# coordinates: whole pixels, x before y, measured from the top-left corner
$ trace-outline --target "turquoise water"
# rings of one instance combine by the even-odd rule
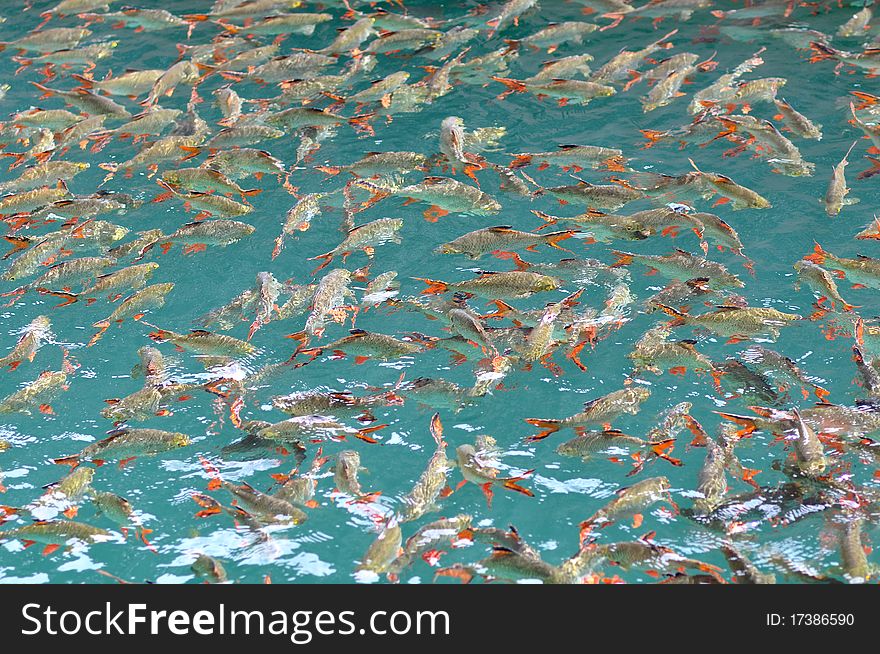
[[[361,454],[363,489],[381,494],[361,503],[335,490],[332,459],[317,476],[316,505],[302,525],[264,527],[262,537],[223,514],[197,519],[192,493],[209,493],[228,506],[229,494],[206,490],[210,479],[200,459],[210,460],[224,480],[269,490],[273,474],[289,473],[297,464],[294,457],[264,447],[233,455],[221,450],[244,435],[230,421],[228,403],[199,389],[166,404],[169,414],[130,425],[185,433],[191,446],[117,466],[114,459],[96,468],[92,487],[128,498],[135,510],[135,521],[152,530],[148,546],[133,537],[61,549],[46,556],[14,539],[0,544],[0,581],[95,583],[111,581],[97,570],[131,581],[196,582],[190,567],[199,553],[221,560],[231,581],[308,583],[370,581],[354,571],[377,534],[377,525],[395,513],[436,449],[428,428],[435,410],[443,423],[449,453],[483,433],[495,437],[502,476],[534,470],[523,483],[534,497],[496,487],[490,508],[477,484],[462,486],[417,520],[402,525],[404,539],[439,516],[472,515],[474,527],[514,527],[549,563],[557,565],[577,551],[579,524],[607,503],[618,489],[646,477],[666,475],[676,506],[690,508],[706,448],[688,447],[690,432],[680,433],[673,454],[683,466],[653,460],[637,477],[627,477],[632,460],[620,450],[598,454],[587,462],[557,454],[557,445],[575,435],[569,430],[532,443],[526,418],[563,418],[578,412],[582,403],[623,387],[633,368],[626,356],[645,331],[668,317],[641,311],[642,303],[668,281],[632,265],[626,323],[582,354],[586,372],[571,363],[564,343],[552,355],[562,374],[516,360],[502,386],[458,411],[408,401],[375,409],[378,445],[354,439],[321,443],[325,457],[353,448]],[[721,172],[769,199],[772,209],[739,211],[699,198],[697,209],[716,212],[738,232],[755,274],[744,267],[745,258],[711,248],[708,255],[746,282],[739,292],[750,305],[810,316],[815,295],[805,286],[796,291],[794,263],[817,243],[839,256],[876,255],[876,242],[853,240],[875,215],[878,177],[857,180],[869,143],[848,121],[849,92],[879,90],[864,70],[816,62],[768,32],[774,26],[798,23],[830,35],[858,9],[797,6],[790,17],[764,18],[759,25],[718,18],[701,8],[687,21],[670,16],[655,28],[647,17],[587,36],[584,45],[565,43],[552,55],[522,46],[502,76],[525,79],[550,57],[592,53],[594,71],[622,48],[639,49],[677,27],[672,48],[653,57],[693,51],[703,61],[715,54],[716,70],[695,73],[680,99],[645,115],[639,100],[648,90],[645,81],[583,107],[521,93],[495,99],[505,88],[497,82],[462,83],[418,111],[373,119],[374,136],[341,125],[310,158],[297,164],[298,134],[258,144],[283,162],[300,194],[339,190],[347,176],[328,177],[313,166],[349,164],[368,152],[406,150],[435,155],[441,121],[450,115],[463,118],[466,129],[506,127],[498,148],[481,153],[490,163],[509,164],[511,153],[548,151],[563,143],[622,148],[632,170],[685,174],[691,157],[702,170]],[[12,349],[22,328],[40,314],[52,319],[52,336],[32,361],[0,374],[0,394],[5,397],[46,370],[61,370],[63,348],[77,367],[47,413],[0,415],[0,437],[11,445],[0,456],[4,505],[24,508],[69,470],[51,459],[77,452],[114,428],[100,413],[109,398],[125,397],[145,384],[131,372],[153,326],[184,333],[202,316],[250,288],[261,270],[297,284],[312,281],[313,257],[332,249],[343,239],[341,196],[329,198],[309,229],[289,238],[276,260],[270,256],[286,214],[297,201],[272,175],[241,180],[242,187],[261,187],[250,213],[238,219],[255,226],[255,233],[231,245],[185,255],[180,247],[151,249],[144,260],[159,263],[150,283],[174,282],[164,306],[109,328],[97,345],[86,347],[98,322],[114,309],[106,297],[56,308],[59,299],[30,291],[0,312],[2,347]],[[743,78],[785,77],[782,97],[824,129],[821,141],[791,137],[806,160],[817,164],[813,177],[776,175],[749,151],[724,158],[731,144],[723,140],[679,150],[675,142],[644,149],[639,129],[670,130],[690,122],[689,97],[763,47],[764,64]],[[838,543],[845,502],[833,502],[799,519],[778,519],[780,511],[807,513],[802,502],[779,508],[765,495],[757,510],[718,530],[696,522],[661,502],[645,509],[641,526],[626,517],[600,530],[597,542],[631,541],[651,531],[657,544],[726,570],[719,546],[731,531],[738,547],[760,568],[787,582],[778,557],[843,579]],[[360,251],[347,258],[348,270],[370,265],[370,276],[396,270],[401,299],[420,295],[425,286],[413,277],[458,281],[478,270],[511,270],[511,261],[435,254],[435,247],[474,229],[500,224],[531,231],[542,225],[530,210],[572,216],[578,212],[544,194],[529,198],[502,192],[492,169],[476,172],[480,187],[503,205],[494,217],[452,213],[433,223],[423,219],[424,206],[393,196],[354,216],[357,224],[381,218],[402,218],[401,242],[378,245],[372,262]],[[305,367],[291,367],[246,397],[241,419],[275,422],[288,417],[271,406],[271,398],[300,390],[348,390],[360,395],[426,376],[472,387],[478,355],[458,366],[442,346],[387,362],[335,360],[326,353]],[[789,324],[775,341],[756,340],[794,360],[837,404],[850,405],[866,395],[851,359],[852,336],[824,337],[829,316]],[[652,391],[640,412],[615,419],[612,426],[640,438],[658,423],[660,412],[686,400],[693,416],[714,437],[722,420],[714,411],[741,413],[762,402],[717,394],[709,375],[642,375],[636,382]],[[92,71],[95,79],[130,68],[168,68],[178,57],[177,43],[206,44],[221,31],[211,22],[198,23],[187,43],[185,28],[138,32],[106,23],[93,23],[86,44],[116,39],[118,46]],[[158,228],[167,235],[192,218],[177,198],[150,203],[162,191],[143,169],[128,178],[121,172],[100,188],[132,194],[145,202],[123,213],[98,216],[135,232]],[[518,23],[473,41],[466,61],[561,20],[586,20],[579,3],[545,2]],[[0,110],[5,117],[35,107],[61,109],[61,98],[41,98],[30,82],[43,78],[37,64],[18,74],[12,45],[0,57],[1,75],[10,86]],[[667,255],[675,246],[700,254],[698,238],[684,228],[675,239],[656,234],[641,242],[592,243],[572,238],[562,243],[577,255],[613,263],[612,249]],[[757,432],[737,445],[736,454],[765,490],[787,481],[772,465],[793,455],[773,434]],[[290,358],[298,344],[284,336],[303,329],[305,315],[265,324],[250,340],[258,351],[239,362],[247,372]],[[74,146],[60,158],[91,165],[68,183],[72,194],[94,193],[107,173],[98,164],[127,161],[136,151],[129,140],[114,139],[98,154]],[[415,332],[447,338],[440,325],[412,312],[381,306],[357,314],[356,328],[400,337]],[[875,466],[850,448],[826,446],[831,476],[872,493]],[[846,178],[859,202],[828,218],[821,204],[832,170],[855,140]],[[203,383],[209,375],[199,358],[168,343],[156,345],[168,359],[172,380]],[[433,59],[378,55],[378,66],[340,96],[403,68],[418,82]],[[290,35],[280,49],[325,47],[348,21],[332,2],[332,21],[318,25],[312,36]],[[7,11],[0,38],[11,41],[36,27],[51,3],[35,2],[28,11]],[[749,346],[684,328],[676,329],[676,338],[696,337],[700,351],[718,363]],[[198,113],[215,131],[221,115],[210,93],[229,81],[212,73],[199,86]],[[445,540],[439,567],[474,563],[490,553],[485,542],[455,548]],[[444,30],[467,15],[456,3],[407,5],[412,15],[435,17]],[[840,283],[841,292],[865,319],[877,315],[876,291]],[[559,290],[509,302],[521,310],[538,309],[579,289],[568,281]],[[119,528],[83,497],[75,519],[119,534]],[[608,565],[596,572],[636,583],[656,583],[643,566],[625,570]],[[559,168],[525,169],[542,187],[575,183]],[[232,85],[242,98],[274,97],[279,88],[246,80]],[[436,569],[419,559],[399,575],[402,582],[432,582]],[[605,306],[607,286],[585,285],[578,309]],[[519,254],[530,263],[552,263],[567,255],[543,247]],[[185,110],[190,88],[182,85],[161,105]],[[785,409],[812,404],[794,387],[776,406]],[[177,15],[208,12],[210,2],[173,3]],[[46,84],[53,88],[73,88],[76,64]],[[877,536],[869,505],[862,508],[864,545]],[[347,334],[349,323],[330,323],[318,346]],[[31,225],[17,235],[39,235],[58,228],[60,222]],[[841,49],[857,51],[868,36],[832,40]],[[753,102],[753,115],[770,119],[778,112],[769,103]],[[751,492],[750,486],[729,476],[728,497]],[[308,441],[302,470],[307,471],[320,445]],[[244,340],[251,316],[225,333]],[[579,173],[594,184],[610,176],[607,170]],[[81,25],[81,19],[53,18],[48,27]],[[629,213],[653,206],[645,199],[620,210]],[[469,305],[483,314],[492,310],[476,297]],[[327,72],[340,72],[350,59],[345,54]],[[452,468],[447,481],[455,489],[462,473]],[[27,147],[11,141],[3,151],[20,153]],[[23,526],[28,516],[6,522],[4,529]],[[29,280],[1,282],[4,293]],[[730,36],[719,27],[748,26]],[[406,183],[419,182],[422,173],[408,172]],[[137,102],[116,98],[135,114]],[[0,173],[4,183],[24,168]],[[160,163],[159,172],[188,164]],[[354,281],[358,301],[364,284]]]

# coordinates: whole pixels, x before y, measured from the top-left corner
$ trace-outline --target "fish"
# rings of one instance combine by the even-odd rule
[[[815,123],[792,107],[784,98],[775,98],[774,103],[779,113],[778,117],[782,119],[787,127],[798,136],[802,138],[821,140],[822,136],[822,126]]]
[[[846,185],[845,174],[845,169],[848,164],[848,157],[856,143],[854,142],[842,160],[834,167],[831,181],[823,201],[824,202],[826,214],[831,217],[838,215],[844,205],[851,205],[859,202],[859,198],[846,198],[850,190]]]
[[[750,339],[758,335],[767,335],[774,340],[778,338],[780,329],[791,322],[803,320],[803,316],[779,311],[768,307],[746,307],[722,305],[712,311],[697,315],[691,315],[669,307],[660,307],[673,318],[672,327],[684,325],[702,327],[722,336],[728,337],[733,342]]]
[[[831,273],[817,264],[804,258],[793,265],[798,275],[798,285],[802,282],[810,287],[814,292],[819,294],[816,304],[820,306],[827,300],[831,301],[833,307],[840,307],[847,312],[852,312],[857,307],[847,302],[842,298],[836,281]]]
[[[344,322],[347,315],[344,309],[344,303],[346,299],[356,297],[350,287],[353,276],[352,272],[342,268],[338,268],[328,272],[318,283],[314,293],[309,315],[306,321],[303,332],[289,336],[303,342],[308,336],[314,336],[319,338],[323,335],[328,318],[340,322]]]
[[[0,400],[0,414],[17,413],[31,414],[33,409],[37,409],[42,413],[49,415],[55,412],[50,403],[62,390],[67,390],[68,370],[63,369],[59,371],[44,371],[36,378],[28,382],[18,390],[13,392]]]
[[[611,429],[599,431],[587,431],[557,446],[556,452],[563,456],[578,458],[584,461],[589,461],[597,454],[610,448],[627,447],[638,450],[648,445],[648,442],[644,439],[629,435],[619,430]]]
[[[662,324],[651,328],[638,340],[627,356],[633,363],[632,376],[637,377],[645,371],[660,375],[665,371],[675,374],[685,374],[689,368],[697,372],[709,372],[716,378],[721,374],[709,357],[698,349],[696,341],[690,339],[672,340],[671,326]]]
[[[427,203],[431,205],[423,214],[426,220],[433,222],[450,213],[460,213],[468,215],[490,215],[500,212],[501,204],[491,196],[474,187],[451,178],[434,176],[425,178],[422,182],[397,189],[394,194],[400,196]]]
[[[75,47],[82,41],[92,35],[92,30],[81,28],[57,27],[33,31],[15,40],[6,42],[0,42],[0,49],[13,48],[20,50],[36,52],[48,52]]]
[[[360,329],[352,329],[346,336],[320,347],[299,349],[296,354],[306,354],[311,356],[311,360],[321,355],[325,350],[331,352],[335,358],[343,358],[349,355],[353,355],[355,364],[359,365],[370,359],[385,361],[392,360],[421,353],[423,349],[422,344],[399,339],[383,334],[373,333]]]
[[[184,334],[158,328],[149,334],[152,340],[159,343],[169,342],[182,350],[192,351],[199,355],[216,356],[247,356],[255,353],[258,349],[248,342],[223,334],[219,334],[204,330],[196,329]]]
[[[840,272],[857,287],[864,287],[876,289],[880,289],[880,261],[864,255],[858,255],[853,259],[839,257],[824,250],[817,242],[814,248],[814,252],[804,257],[803,260]]]
[[[22,329],[21,335],[12,349],[0,358],[0,367],[7,368],[11,371],[15,370],[26,360],[32,363],[38,351],[51,337],[51,321],[46,315],[36,317]]]
[[[487,272],[482,273],[473,280],[449,283],[437,280],[417,278],[427,284],[427,288],[421,292],[427,294],[445,293],[449,291],[470,293],[492,299],[509,299],[524,298],[536,293],[550,291],[558,289],[560,284],[559,280],[548,275],[527,271]]]
[[[298,231],[307,231],[313,219],[321,214],[321,208],[320,201],[326,194],[313,193],[302,196],[294,206],[287,212],[281,233],[275,242],[275,247],[272,253],[272,259],[276,258],[283,248],[285,237],[292,236]]]
[[[435,502],[439,499],[442,489],[446,484],[447,476],[450,466],[446,454],[446,443],[443,439],[443,427],[439,414],[434,414],[431,419],[430,428],[430,433],[436,445],[436,449],[426,467],[409,492],[400,499],[401,507],[396,515],[399,523],[409,522],[417,519],[435,509]]]
[[[827,462],[824,453],[824,447],[810,427],[803,420],[797,408],[793,408],[792,412],[795,426],[794,447],[798,467],[802,473],[811,476],[817,476],[826,470]]]
[[[402,543],[402,531],[400,526],[395,520],[390,520],[382,529],[367,550],[355,572],[370,572],[377,574],[387,572],[397,556]]]
[[[68,520],[50,520],[26,525],[21,527],[0,531],[0,540],[21,540],[26,547],[38,543],[45,545],[43,554],[48,555],[56,551],[63,546],[74,543],[90,544],[111,541],[114,535],[108,531],[85,523]]]
[[[577,184],[542,188],[540,193],[548,193],[556,198],[563,204],[576,204],[594,209],[609,211],[616,211],[628,204],[646,197],[643,190],[632,186],[627,183],[616,183],[601,185],[589,183],[579,179]]]
[[[508,89],[495,98],[502,101],[510,93],[518,93],[529,92],[539,96],[556,98],[558,106],[562,107],[567,105],[571,102],[581,105],[587,105],[596,98],[605,98],[613,96],[617,93],[616,89],[609,85],[588,80],[553,79],[549,80],[540,79],[536,80],[516,80],[511,78],[492,76],[492,79],[504,85]]]
[[[532,250],[540,244],[559,249],[563,249],[557,243],[575,235],[575,230],[541,234],[519,231],[510,226],[495,226],[470,232],[438,247],[437,251],[444,254],[463,254],[472,259],[478,259],[484,254],[521,247],[527,250]]]
[[[595,526],[602,526],[626,517],[632,516],[636,522],[640,523],[641,511],[668,497],[671,486],[668,478],[660,476],[646,479],[618,490],[615,497],[580,524],[582,541],[589,535]]]
[[[313,274],[330,264],[336,256],[340,256],[343,263],[354,250],[362,250],[370,259],[374,255],[376,246],[388,243],[400,244],[401,240],[399,235],[404,223],[403,219],[391,218],[381,218],[376,220],[351,228],[342,242],[332,250],[318,256],[309,258],[309,260],[317,260],[323,262],[314,270]]]
[[[111,432],[107,438],[89,444],[78,453],[54,459],[53,463],[75,467],[87,460],[99,466],[108,460],[116,460],[122,465],[140,456],[153,456],[191,445],[192,441],[186,434],[149,428],[137,428],[123,427]]]
[[[599,146],[566,144],[559,145],[557,150],[539,153],[524,153],[514,154],[510,165],[511,169],[517,169],[538,163],[539,170],[555,165],[563,168],[566,172],[570,171],[577,173],[586,168],[593,169],[604,169],[617,172],[626,172],[626,160],[621,149]]]
[[[725,266],[677,248],[671,255],[642,255],[620,251],[611,251],[618,260],[611,266],[616,267],[629,265],[634,262],[641,263],[669,278],[684,281],[707,278],[706,288],[716,290],[745,287],[745,285],[737,276],[730,273]]]
[[[358,476],[361,466],[360,454],[354,450],[344,450],[339,452],[336,456],[333,470],[334,474],[334,482],[338,491],[357,497],[363,496],[363,491]]]
[[[544,419],[528,418],[526,422],[541,429],[538,434],[528,437],[529,442],[541,440],[562,429],[569,428],[577,430],[582,430],[590,426],[604,426],[609,424],[616,418],[626,414],[635,415],[640,410],[640,406],[652,393],[645,387],[630,387],[615,391],[585,403],[583,411],[563,419]]]
[[[100,331],[91,339],[88,345],[92,346],[99,340],[112,323],[121,323],[126,317],[131,317],[137,320],[143,317],[146,311],[164,306],[166,296],[174,289],[175,283],[163,283],[147,286],[136,291],[124,299],[108,317],[92,324]]]
[[[196,576],[203,579],[208,583],[224,583],[228,582],[228,578],[227,573],[223,565],[216,559],[210,556],[203,554],[199,554],[191,567]]]

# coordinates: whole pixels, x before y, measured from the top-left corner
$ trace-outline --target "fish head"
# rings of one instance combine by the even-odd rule
[[[171,440],[173,447],[180,448],[188,446],[192,443],[192,441],[189,436],[179,433],[175,434]]]

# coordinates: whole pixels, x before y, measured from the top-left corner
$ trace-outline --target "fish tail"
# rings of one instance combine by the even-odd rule
[[[710,372],[713,380],[713,385],[717,392],[722,393],[721,383],[721,379],[725,373],[724,371],[713,367]]]
[[[824,264],[826,257],[828,253],[817,243],[815,243],[813,253],[804,257],[804,260],[810,261],[820,265]]]
[[[531,164],[533,156],[529,154],[521,154],[515,155],[514,159],[510,163],[508,167],[515,170],[521,168],[525,167]]]
[[[98,330],[90,340],[86,347],[91,347],[101,339],[109,327],[111,323],[106,319],[97,322],[92,325],[94,327],[98,329]]]
[[[39,83],[35,82],[29,82],[35,87],[44,93],[39,99],[44,99],[50,97],[55,94],[55,91]],[[2,48],[0,48],[0,51],[2,51]]]
[[[657,306],[665,313],[673,317],[671,324],[673,326],[678,326],[684,324],[687,314],[666,305],[658,304]]]
[[[607,170],[615,172],[627,172],[626,159],[621,156],[612,156],[602,162]]]
[[[497,309],[491,313],[479,316],[482,320],[495,319],[502,319],[508,316],[514,309],[512,306],[501,300],[493,300],[491,303],[495,305]]]
[[[362,114],[348,119],[348,123],[358,131],[365,132],[371,136],[375,134],[375,133],[372,127],[369,123],[370,120],[375,117],[375,112],[364,114]]]
[[[208,490],[215,490],[221,487],[222,483],[219,470],[216,465],[212,463],[203,456],[199,456],[199,460],[205,471],[211,479],[208,485]]]
[[[708,435],[700,423],[690,415],[684,415],[686,426],[694,437],[690,444],[693,447],[703,447],[707,445]]]
[[[546,223],[545,227],[549,225],[553,225],[559,222],[557,218],[544,212],[537,210],[530,210],[534,215],[542,220]]]
[[[527,478],[535,472],[535,469],[531,469],[517,476],[509,477],[503,480],[503,487],[506,489],[515,491],[530,497],[534,497],[534,493],[530,490],[522,486],[517,483]]]
[[[380,430],[388,426],[388,424],[380,424],[382,425],[368,427],[358,430],[355,436],[359,439],[369,443],[374,444],[378,442],[377,440],[369,435],[370,434]]]
[[[880,159],[867,155],[865,155],[864,158],[868,159],[872,167],[858,174],[857,179],[865,179],[871,177],[875,175],[880,174]]]
[[[68,465],[75,469],[80,463],[80,458],[78,454],[68,456],[56,458],[52,460],[54,464],[64,465]]]
[[[660,441],[649,444],[652,454],[657,457],[665,460],[675,466],[679,467],[683,465],[682,461],[679,459],[671,457],[667,452],[671,451],[674,447],[676,440],[673,438]]]
[[[416,280],[424,282],[428,287],[422,291],[421,294],[441,294],[447,292],[449,288],[447,283],[445,282],[423,278],[415,278]]]
[[[314,269],[310,274],[314,276],[317,272],[321,270],[327,266],[331,263],[334,257],[334,253],[335,252],[332,251],[313,257],[307,259],[307,261],[312,261],[317,260],[322,262],[318,267]]]
[[[617,259],[610,267],[615,268],[621,267],[629,265],[633,262],[634,258],[634,254],[613,250],[612,253]]]
[[[641,129],[640,132],[649,141],[642,147],[645,149],[651,148],[665,136],[666,132],[657,130],[645,129]]]
[[[443,426],[438,412],[431,417],[430,428],[430,432],[432,437],[439,447],[444,445],[443,436]]]
[[[550,435],[560,430],[561,426],[561,421],[556,419],[538,419],[530,418],[525,420],[527,423],[537,427],[543,431],[527,438],[527,442],[532,442],[545,439]]]
[[[14,253],[28,248],[30,244],[30,240],[24,237],[20,237],[8,235],[2,237],[13,246],[12,249],[3,255],[2,259],[6,259]]]
[[[57,306],[59,307],[74,303],[78,301],[78,294],[60,291],[54,291],[41,287],[36,289],[38,293],[46,295],[52,295],[64,299],[65,301]]]
[[[274,246],[271,257],[274,260],[280,253],[283,248],[284,238],[284,234],[283,232],[275,239]]]
[[[818,42],[810,42],[809,47],[814,53],[809,60],[812,63],[836,57],[839,53],[839,51],[826,44]]]
[[[524,83],[515,79],[496,76],[491,76],[492,79],[504,85],[508,89],[497,97],[497,99],[502,100],[511,93],[521,93],[526,91],[526,87]]]
[[[850,94],[861,100],[861,104],[852,108],[854,110],[859,110],[865,108],[865,107],[874,105],[880,102],[880,96],[872,95],[872,94],[860,91],[852,91]]]
[[[582,550],[589,546],[587,540],[593,530],[595,522],[593,517],[583,521],[579,525],[579,545]]]
[[[753,432],[756,430],[755,419],[745,416],[721,412],[717,412],[718,415],[725,419],[743,427],[743,429],[736,433],[740,436],[743,436]]]
[[[149,338],[157,342],[164,342],[170,336],[170,332],[160,329],[156,330],[148,334]],[[94,326],[100,326],[97,322]]]
[[[521,40],[511,39],[503,39],[503,41],[508,47],[504,54],[507,54],[515,52],[519,50],[521,44]]]
[[[88,89],[92,89],[94,85],[94,80],[89,76],[77,74],[72,74],[72,77],[79,82],[83,88]]]
[[[545,235],[545,241],[548,246],[569,252],[571,251],[564,249],[558,245],[559,242],[572,237],[580,231],[578,230],[566,230],[568,231],[556,232]]]
[[[290,338],[299,342],[297,349],[293,356],[296,356],[302,349],[308,345],[308,336],[305,331],[297,331],[299,332],[292,333],[285,336],[285,338]]]
[[[531,264],[522,260],[518,254],[514,252],[501,251],[499,250],[492,254],[497,258],[502,259],[509,259],[513,260],[518,270],[525,270],[529,268]]]

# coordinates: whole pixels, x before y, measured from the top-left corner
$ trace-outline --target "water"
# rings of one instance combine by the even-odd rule
[[[490,161],[507,164],[509,153],[545,151],[566,143],[621,147],[634,169],[684,174],[690,157],[703,169],[721,172],[770,199],[774,208],[764,211],[712,209],[737,230],[755,270],[752,276],[734,253],[710,250],[710,256],[746,281],[742,294],[750,305],[809,315],[814,297],[807,287],[795,290],[793,264],[817,243],[839,256],[877,255],[875,242],[852,239],[872,219],[878,198],[876,179],[856,180],[868,144],[848,122],[847,94],[879,88],[863,71],[817,62],[767,33],[765,27],[797,21],[831,35],[856,9],[832,7],[798,8],[790,19],[765,19],[753,41],[732,40],[712,29],[719,21],[702,9],[687,21],[670,18],[654,29],[649,19],[627,20],[613,30],[593,33],[583,46],[563,44],[554,57],[591,52],[595,69],[623,48],[638,49],[677,26],[672,53],[687,51],[719,61],[716,72],[697,73],[682,89],[689,96],[766,45],[765,64],[745,78],[777,76],[789,79],[781,95],[825,130],[821,141],[793,139],[817,173],[797,178],[770,173],[768,164],[745,153],[725,158],[726,140],[680,150],[666,143],[644,151],[638,129],[668,129],[689,123],[688,96],[646,115],[638,102],[647,85],[579,107],[524,93],[497,100],[501,84],[461,85],[420,111],[374,120],[374,137],[343,126],[305,164],[295,165],[298,138],[291,136],[262,144],[292,169],[290,181],[302,193],[338,189],[345,175],[329,179],[312,167],[352,163],[368,151],[412,150],[433,155],[442,118],[460,115],[468,128],[507,127],[499,151],[484,153]],[[362,487],[382,494],[370,505],[333,492],[332,463],[323,467],[309,521],[293,528],[271,527],[265,543],[224,515],[198,519],[192,493],[205,492],[209,480],[199,458],[212,460],[225,480],[269,489],[272,475],[295,468],[293,457],[261,449],[244,456],[221,456],[221,448],[242,437],[215,396],[197,390],[189,400],[170,403],[170,414],[135,425],[187,433],[193,446],[154,457],[141,457],[120,469],[112,461],[96,470],[93,487],[127,497],[150,533],[150,548],[133,538],[44,555],[9,539],[0,546],[0,581],[77,583],[109,581],[98,569],[131,581],[186,582],[196,579],[189,567],[200,552],[222,561],[232,581],[304,583],[347,582],[376,534],[376,521],[394,512],[434,452],[428,424],[434,410],[415,401],[376,410],[381,444],[324,442],[324,456],[352,447],[362,455]],[[436,517],[470,513],[475,526],[512,526],[552,564],[561,563],[577,549],[579,524],[635,479],[668,475],[676,505],[690,507],[706,450],[686,447],[690,435],[681,434],[674,452],[684,466],[657,461],[633,479],[627,454],[599,454],[590,463],[560,456],[554,449],[571,431],[532,444],[524,440],[535,431],[524,418],[561,418],[578,412],[583,402],[623,387],[632,367],[625,355],[648,328],[664,318],[639,312],[638,306],[666,282],[632,267],[630,320],[581,356],[588,369],[581,373],[559,348],[553,356],[564,372],[556,377],[545,366],[517,367],[497,390],[459,412],[439,408],[450,451],[484,433],[496,438],[504,476],[535,469],[524,483],[535,497],[496,489],[490,509],[479,487],[470,483],[439,502],[438,509],[403,527],[404,538]],[[30,292],[0,314],[3,347],[13,347],[20,329],[39,314],[51,317],[54,337],[32,361],[0,376],[0,394],[7,395],[46,369],[59,370],[62,346],[79,366],[47,414],[5,414],[0,421],[0,436],[13,446],[0,456],[6,506],[26,506],[68,470],[50,459],[78,451],[113,428],[100,414],[106,399],[126,396],[144,385],[130,373],[152,327],[130,319],[111,326],[95,347],[85,347],[95,330],[91,325],[113,311],[106,299],[59,308],[55,298]],[[253,235],[227,247],[184,256],[179,245],[162,255],[157,247],[147,258],[160,264],[151,283],[175,282],[164,307],[149,312],[144,321],[182,333],[195,326],[192,321],[249,288],[260,270],[299,284],[310,280],[311,258],[332,249],[342,239],[339,203],[290,240],[276,260],[269,258],[285,214],[297,200],[270,176],[241,183],[262,188],[245,220],[257,228]],[[393,197],[356,216],[358,224],[381,217],[403,218],[402,243],[379,245],[369,273],[397,271],[403,297],[416,295],[425,287],[412,277],[457,281],[475,269],[510,270],[510,262],[432,254],[434,247],[479,227],[502,224],[529,231],[541,226],[530,210],[575,215],[545,195],[532,200],[500,192],[495,173],[478,172],[481,188],[504,205],[492,218],[451,214],[432,224],[421,219],[424,206]],[[241,414],[244,419],[277,421],[286,417],[269,405],[271,396],[319,388],[359,392],[425,376],[472,386],[473,364],[453,365],[447,350],[439,348],[387,363],[320,358],[306,367],[289,370],[249,398]],[[737,544],[763,569],[774,572],[773,556],[808,562],[818,573],[837,570],[840,509],[830,509],[793,522],[774,520],[774,506],[765,504],[766,519],[747,524]],[[829,317],[787,326],[772,347],[792,358],[841,405],[865,396],[854,380],[850,338],[826,339],[822,329]],[[709,376],[645,375],[640,382],[652,391],[639,413],[614,420],[614,427],[640,437],[657,424],[658,413],[684,400],[693,403],[692,415],[714,436],[721,421],[715,410],[746,414],[749,401],[724,398],[714,391]],[[672,512],[662,503],[649,507],[639,528],[626,518],[600,531],[600,543],[631,540],[653,531],[658,545],[725,568],[720,534]],[[119,40],[112,56],[97,63],[95,79],[130,68],[168,68],[186,37],[183,29],[139,33],[96,22],[90,41]],[[176,199],[150,203],[162,190],[141,169],[128,179],[121,172],[103,188],[130,193],[146,201],[137,210],[100,216],[136,232],[157,227],[169,233],[191,218]],[[578,3],[544,2],[541,9],[491,39],[474,41],[469,56],[482,54],[556,21],[583,19]],[[11,86],[0,111],[7,116],[31,107],[62,108],[60,99],[41,99],[29,82],[41,79],[37,65],[16,76],[10,48],[0,60],[0,71]],[[790,455],[773,435],[759,432],[736,447],[743,466],[762,470],[755,480],[771,488],[787,479],[770,465]],[[699,253],[698,239],[684,229],[678,237],[608,244],[566,241],[576,254],[613,262],[613,249],[666,254],[675,246]],[[259,352],[244,363],[249,370],[289,358],[297,344],[283,336],[302,329],[304,316],[265,325],[252,339]],[[357,328],[399,336],[415,331],[442,338],[448,334],[416,314],[379,307],[357,315]],[[135,153],[129,141],[114,140],[97,155],[74,147],[64,157],[92,165],[69,183],[72,193],[93,193],[106,173],[97,164],[125,161]],[[860,203],[829,219],[820,203],[832,169],[856,139],[847,178]],[[831,471],[868,488],[875,487],[873,463],[829,449]],[[0,38],[11,40],[34,28],[51,3],[36,2],[27,12],[7,11]],[[204,377],[204,367],[195,356],[158,345],[171,362],[172,378],[190,381]],[[424,59],[381,55],[371,80],[403,68],[420,80]],[[280,50],[329,44],[340,21],[319,24],[312,37],[290,35]],[[212,74],[200,87],[199,113],[215,129],[220,115],[210,93],[227,81]],[[697,333],[700,351],[719,362],[748,346]],[[523,47],[507,76],[522,79],[536,72],[549,55]],[[488,554],[484,545],[454,548],[445,542],[440,566],[475,562]],[[842,293],[866,318],[877,314],[876,290],[852,290],[841,282]],[[458,3],[409,5],[414,16],[461,17]],[[537,309],[578,289],[567,283],[562,290],[512,302],[520,309]],[[118,532],[118,527],[84,501],[75,519]],[[403,582],[431,582],[436,571],[420,560],[400,575]],[[529,168],[528,173],[546,187],[571,182],[564,172]],[[273,97],[278,88],[243,82],[233,86],[243,98]],[[608,289],[590,284],[581,297],[582,306],[602,307]],[[655,579],[638,568],[605,570],[630,582],[653,583]],[[544,247],[522,256],[533,263],[558,261],[559,253]],[[217,33],[215,25],[197,24],[189,43],[205,43]],[[210,2],[174,2],[177,15],[206,12]],[[182,87],[162,105],[184,109],[190,89]],[[342,336],[351,325],[330,324],[321,344]],[[812,404],[794,388],[782,407]],[[70,71],[59,70],[52,88],[71,88]],[[754,103],[753,115],[772,119],[773,105]],[[346,261],[351,270],[370,263],[361,251]],[[729,494],[746,493],[751,487],[729,478]],[[862,39],[834,39],[840,47],[857,51]],[[228,334],[245,339],[249,322],[240,322]],[[603,170],[580,173],[594,183],[608,176]],[[77,18],[53,19],[51,26],[75,26]],[[863,527],[867,545],[876,531],[869,520]],[[306,470],[319,447],[308,443]],[[24,232],[36,235],[58,227],[57,223]],[[462,476],[452,469],[448,482],[455,488]],[[3,292],[17,288],[19,282],[3,282]],[[5,182],[23,169],[0,173]],[[639,201],[624,212],[651,206]],[[134,114],[137,104],[121,99]]]

